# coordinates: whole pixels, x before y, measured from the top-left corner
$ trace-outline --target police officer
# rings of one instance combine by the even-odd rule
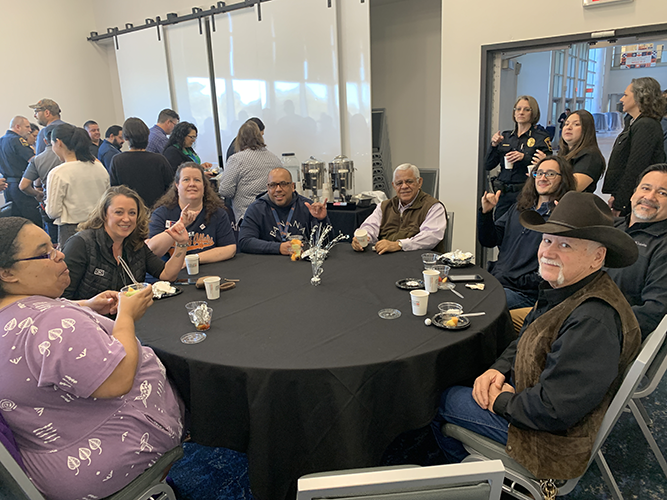
[[[0,137],[0,170],[7,183],[7,188],[4,192],[5,200],[13,202],[12,214],[29,219],[39,227],[41,227],[41,219],[35,198],[26,195],[18,188],[22,176],[27,167],[29,160],[35,155],[26,138],[31,132],[30,122],[24,116],[15,116],[10,123],[10,128],[4,136]]]
[[[515,202],[527,179],[526,175],[531,164],[536,151],[540,150],[549,155],[552,151],[550,136],[541,126],[537,125],[540,118],[540,111],[537,101],[531,96],[519,96],[514,106],[513,119],[515,126],[513,130],[495,133],[492,138],[491,145],[485,160],[485,168],[488,172],[500,164],[501,168],[499,176],[493,180],[493,190],[502,192],[494,213],[494,220],[499,219]]]

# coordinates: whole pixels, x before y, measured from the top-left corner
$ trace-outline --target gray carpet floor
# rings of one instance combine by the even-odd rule
[[[170,473],[179,500],[238,500],[253,499],[249,484],[247,460],[244,454],[221,448],[211,448],[189,443],[185,445],[185,457],[172,468]],[[632,415],[627,413],[621,417],[604,446],[603,451],[625,499],[652,500],[667,500],[667,480]],[[382,465],[414,463],[425,466],[443,463],[443,458],[428,427],[409,432],[397,437],[383,457]],[[653,394],[643,400],[644,404],[653,421],[652,431],[663,453],[667,455],[667,376]],[[574,491],[563,498],[575,500],[598,500],[611,498],[611,494],[602,480],[597,467],[594,463],[581,480]]]

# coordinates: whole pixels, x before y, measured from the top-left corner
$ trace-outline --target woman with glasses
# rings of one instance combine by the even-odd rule
[[[597,142],[594,118],[587,110],[576,110],[568,115],[564,123],[560,139],[558,155],[563,157],[572,164],[574,175],[577,182],[576,191],[594,193],[598,182],[605,170],[605,160],[600,150]],[[535,162],[546,157],[545,153],[538,151],[534,160]]]
[[[145,243],[148,233],[148,210],[139,195],[128,187],[122,185],[109,188],[103,195],[87,221],[80,225],[80,231],[68,241],[63,250],[70,277],[70,283],[65,290],[63,297],[73,299],[86,299],[106,290],[119,290],[124,286],[132,284],[133,280],[122,264],[120,258],[124,260],[135,280],[139,282],[145,281],[147,273],[160,280],[170,281],[175,280],[183,266],[189,239],[188,234],[182,223],[178,222],[167,230],[174,241],[174,252],[166,263],[154,254]]]
[[[166,157],[170,164],[174,173],[181,164],[187,162],[193,162],[201,165],[207,172],[213,165],[207,162],[202,163],[200,158],[195,151],[193,147],[198,135],[198,131],[195,125],[185,121],[177,124],[174,128],[170,136],[166,146],[162,154]]]
[[[488,248],[499,247],[498,260],[489,262],[488,269],[501,283],[505,291],[509,310],[533,306],[538,296],[538,285],[543,281],[538,272],[537,250],[542,238],[540,233],[527,230],[522,226],[519,219],[522,212],[533,209],[547,221],[556,202],[566,193],[574,189],[576,184],[571,165],[563,156],[550,156],[538,162],[525,183],[516,203],[512,205],[506,213],[494,222],[492,214],[493,209],[501,198],[500,192],[492,193],[485,193],[481,200],[481,206],[478,214],[477,235],[481,245]]]
[[[230,259],[236,254],[236,239],[222,201],[217,195],[206,178],[202,167],[193,162],[187,162],[178,167],[174,182],[165,195],[156,202],[155,209],[150,218],[148,247],[157,255],[167,260],[173,252],[176,241],[168,228],[180,221],[185,228],[188,239],[186,250],[188,254],[198,254],[200,263],[218,262]]]
[[[496,207],[494,216],[496,220],[502,216],[516,200],[523,187],[526,180],[526,175],[535,155],[538,150],[548,154],[552,152],[550,135],[538,123],[541,115],[537,101],[531,96],[524,95],[519,97],[514,106],[513,113],[514,129],[502,132],[498,131],[493,136],[485,161],[485,168],[488,172],[500,165],[500,172],[493,182],[493,191],[500,191],[502,195]]]
[[[22,217],[0,218],[0,320],[5,332],[0,338],[0,408],[18,447],[19,456],[29,477],[45,497],[54,500],[107,497],[126,486],[166,452],[179,444],[183,431],[184,406],[165,374],[164,368],[150,348],[141,346],[134,333],[134,325],[152,303],[151,286],[130,296],[104,292],[86,301],[73,302],[59,298],[71,279],[62,253],[53,248],[48,234]],[[117,313],[115,322],[102,315]]]
[[[626,89],[620,100],[623,106],[623,112],[626,113],[624,129],[615,141],[610,157],[602,191],[610,195],[609,204],[616,215],[626,216],[631,209],[630,200],[639,175],[650,165],[665,162],[664,141],[660,120],[665,112],[665,100],[662,95],[659,83],[655,79],[647,77],[633,79]]]
[[[50,171],[48,177],[45,211],[58,228],[58,243],[62,247],[69,238],[76,232],[78,224],[86,220],[110,184],[109,174],[101,163],[90,153],[90,138],[84,129],[68,124],[56,125],[51,134],[52,151],[64,162]]]
[[[270,171],[274,168],[283,166],[280,160],[277,156],[266,149],[262,133],[258,125],[251,118],[241,126],[235,141],[237,152],[228,159],[226,167],[222,173],[219,190],[220,195],[228,201],[234,213],[235,222],[238,227],[247,209],[259,195],[266,191],[266,179]]]

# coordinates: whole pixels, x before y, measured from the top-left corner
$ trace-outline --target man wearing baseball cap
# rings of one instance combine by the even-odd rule
[[[611,211],[603,200],[592,194],[571,191],[564,195],[547,222],[533,210],[522,213],[519,220],[524,227],[542,233],[542,241],[538,250],[539,271],[545,281],[541,286],[536,304],[527,317],[518,339],[510,345],[492,367],[475,380],[474,388],[454,387],[444,391],[433,427],[440,446],[449,458],[459,461],[468,454],[458,440],[442,435],[441,424],[448,422],[466,428],[506,445],[507,453],[539,479],[569,479],[581,476],[587,467],[593,443],[607,409],[622,380],[626,368],[638,353],[641,340],[639,326],[630,305],[602,267],[619,268],[633,264],[638,257],[637,246],[629,235],[615,227]]]
[[[66,123],[60,119],[61,111],[59,105],[54,101],[45,97],[35,104],[28,106],[34,110],[34,117],[43,128],[39,132],[36,143],[36,153],[39,154],[44,151],[45,147],[44,139],[46,131],[46,127],[49,126],[52,128],[56,125]]]

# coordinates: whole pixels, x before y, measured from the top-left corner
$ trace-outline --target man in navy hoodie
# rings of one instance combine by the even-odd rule
[[[312,227],[320,223],[329,224],[326,205],[322,203],[315,203],[295,192],[295,186],[290,173],[287,169],[280,167],[272,170],[269,174],[267,184],[268,192],[257,198],[246,211],[239,233],[239,245],[240,251],[246,253],[291,255],[292,251],[290,240],[296,238],[304,240],[309,240]]]

